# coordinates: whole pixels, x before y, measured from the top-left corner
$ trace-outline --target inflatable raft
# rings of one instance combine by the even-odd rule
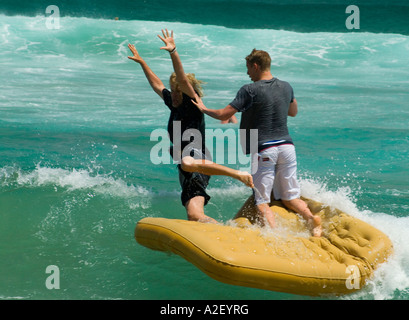
[[[224,283],[303,295],[346,294],[361,289],[380,263],[384,263],[393,250],[390,238],[372,226],[337,209],[331,208],[315,201],[305,199],[313,213],[321,216],[323,223],[323,236],[319,238],[310,236],[302,219],[295,214],[286,210],[279,201],[270,206],[276,214],[277,230],[261,228],[251,224],[251,214],[246,217],[245,210],[241,210],[234,220],[227,224],[213,224],[162,218],[145,218],[139,221],[135,229],[135,238],[138,243],[151,249],[176,253],[197,267],[209,276]]]

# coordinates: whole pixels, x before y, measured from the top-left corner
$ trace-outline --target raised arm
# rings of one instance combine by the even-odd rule
[[[196,98],[197,95],[189,81],[184,71],[182,63],[179,55],[176,49],[176,46],[173,35],[173,30],[170,35],[167,29],[162,30],[163,37],[159,35],[158,36],[166,45],[159,49],[168,51],[170,54],[174,70],[176,74],[176,80],[182,92],[192,98]]]
[[[163,83],[157,76],[150,68],[147,64],[142,58],[139,54],[134,45],[128,44],[128,48],[132,51],[133,56],[128,56],[129,59],[134,61],[138,63],[142,68],[149,83],[154,91],[163,99],[163,95],[162,92],[165,87]]]

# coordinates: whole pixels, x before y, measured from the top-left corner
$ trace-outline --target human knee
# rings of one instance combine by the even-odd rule
[[[185,156],[187,157],[183,157],[181,161],[181,166],[182,170],[189,172],[192,171],[192,170],[194,166],[194,158],[190,156]]]
[[[187,220],[192,221],[198,221],[204,217],[205,216],[204,213],[199,210],[189,209],[186,210],[187,216]]]

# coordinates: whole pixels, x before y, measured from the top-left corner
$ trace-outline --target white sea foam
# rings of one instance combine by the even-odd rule
[[[339,188],[336,190],[330,190],[326,183],[311,179],[300,179],[302,196],[315,200],[327,205],[341,210],[353,216],[366,222],[385,233],[391,239],[394,248],[394,252],[385,263],[381,264],[375,271],[372,279],[368,280],[366,286],[359,291],[349,295],[343,296],[342,299],[407,299],[409,294],[409,248],[407,244],[409,241],[409,217],[396,217],[385,213],[359,209],[356,205],[352,189],[348,186]],[[215,199],[221,197],[227,197],[241,201],[247,198],[248,194],[246,186],[232,184],[225,188],[209,188],[209,192]],[[286,238],[287,230],[283,230],[278,227],[276,231],[278,237]],[[231,221],[227,221],[228,225],[234,223]],[[308,237],[308,234],[302,235],[298,235]],[[266,229],[264,232],[272,232]]]
[[[69,192],[80,190],[90,190],[96,194],[114,197],[149,199],[151,195],[149,191],[144,187],[126,183],[122,178],[115,178],[106,174],[95,174],[89,169],[69,169],[45,167],[38,164],[34,170],[27,172],[12,166],[7,166],[0,169],[0,183],[4,186],[15,184],[19,186],[34,187],[41,187],[52,186],[56,191],[60,188]]]
[[[407,299],[409,294],[409,248],[407,244],[409,243],[409,217],[396,217],[385,213],[359,209],[354,202],[352,194],[352,190],[348,187],[342,187],[335,191],[328,190],[327,185],[318,181],[306,179],[301,181],[302,195],[328,205],[339,209],[368,223],[385,233],[391,239],[394,248],[394,252],[386,263],[381,264],[375,272],[373,277],[362,290],[344,297],[346,299],[392,299],[398,297],[398,299]]]
[[[243,185],[233,184],[233,183],[225,187],[212,187],[210,184],[208,189],[207,190],[210,195],[215,198],[223,198],[227,197],[230,199],[246,199],[251,193],[251,189]]]

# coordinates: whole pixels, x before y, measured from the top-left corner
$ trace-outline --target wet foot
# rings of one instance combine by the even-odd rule
[[[315,237],[321,237],[322,233],[322,230],[321,219],[319,216],[313,216],[309,222],[310,222],[312,230],[312,235]]]
[[[204,223],[209,223],[218,224],[218,222],[214,219],[208,216],[204,216],[206,217],[201,218],[196,221]]]

